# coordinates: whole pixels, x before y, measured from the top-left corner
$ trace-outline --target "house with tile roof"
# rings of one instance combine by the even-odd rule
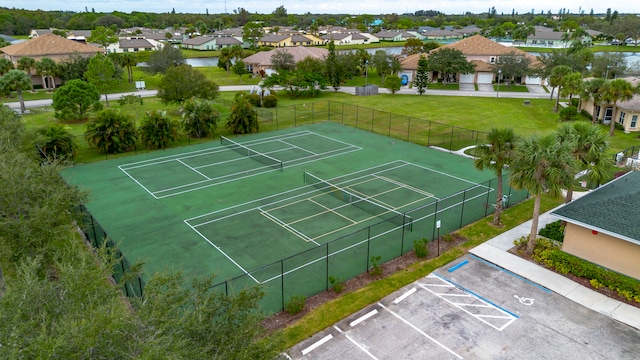
[[[424,40],[431,41],[439,41],[443,42],[462,39],[464,37],[463,33],[451,30],[446,30],[435,29],[431,30],[421,32]]]
[[[328,50],[323,48],[309,47],[298,46],[296,47],[285,47],[264,52],[259,52],[243,59],[243,60],[249,71],[253,74],[269,73],[273,72],[273,65],[270,57],[275,54],[276,51],[285,51],[293,55],[294,62],[297,63],[309,57],[322,60],[328,56]]]
[[[10,45],[0,49],[0,56],[10,60],[16,67],[19,60],[24,57],[30,57],[38,61],[45,57],[60,62],[72,55],[76,54],[86,57],[91,57],[98,53],[102,53],[105,51],[99,47],[71,40],[52,34],[44,34],[23,42]],[[33,86],[43,85],[41,76],[31,73]],[[56,84],[60,83],[59,79],[55,79]]]
[[[380,31],[380,32],[373,34],[377,37],[382,41],[395,41],[393,42],[405,41],[410,38],[414,38],[418,37],[415,34],[404,31]]]
[[[519,46],[534,47],[557,48],[563,48],[570,47],[573,42],[578,40],[570,39],[572,40],[565,40],[566,34],[565,32],[554,31],[548,27],[538,26],[534,26],[535,33],[528,36],[526,40],[517,44]],[[587,35],[583,36],[580,40],[586,47],[591,46],[592,42],[592,37],[587,31]]]
[[[463,53],[468,60],[476,65],[475,73],[469,74],[455,74],[455,78],[450,80],[461,83],[484,84],[491,84],[498,79],[495,65],[500,56],[513,55],[527,57],[534,63],[538,60],[534,56],[517,48],[505,46],[480,35],[475,35],[441,47],[433,50],[431,52],[437,51],[444,48],[449,48],[458,50]],[[418,60],[421,54],[416,54],[405,57],[401,61],[402,71],[402,75],[407,75],[411,81],[414,78]],[[528,76],[524,79],[513,79],[521,83],[536,85],[543,85],[545,80],[534,76]],[[437,79],[440,74],[431,74],[431,79]],[[428,54],[422,54],[428,57]]]
[[[593,116],[594,110],[596,114],[596,119],[603,124],[610,124],[611,120],[621,124],[626,132],[640,132],[640,123],[639,119],[640,115],[640,94],[635,94],[630,100],[618,102],[614,108],[612,104],[606,103],[595,104],[595,111],[594,109],[594,104],[592,99],[585,101],[581,104],[581,109]],[[620,78],[627,81],[636,88],[640,86],[640,78],[636,77],[627,77],[625,78]]]
[[[635,278],[640,280],[640,225],[637,219],[637,213],[640,208],[640,171],[632,171],[555,210],[551,214],[567,222],[562,250],[601,266]]]

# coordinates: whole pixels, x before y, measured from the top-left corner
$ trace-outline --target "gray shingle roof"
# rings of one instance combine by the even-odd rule
[[[640,244],[640,221],[637,216],[640,205],[640,171],[634,171],[614,180],[586,195],[552,212],[555,215],[568,222],[601,232],[608,235],[638,244]]]

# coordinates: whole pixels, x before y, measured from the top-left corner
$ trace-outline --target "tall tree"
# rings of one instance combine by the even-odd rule
[[[566,96],[568,95],[570,105],[571,103],[571,99],[574,97],[572,96],[580,93],[584,82],[582,75],[578,72],[573,72],[563,77],[562,84],[562,94],[560,95]]]
[[[423,52],[423,42],[420,40],[416,38],[409,38],[405,43],[405,44],[401,52],[402,55],[405,56],[417,54]]]
[[[593,100],[592,115],[592,124],[597,124],[597,115],[596,108],[601,104],[603,94],[600,90],[607,81],[603,78],[592,78],[582,83],[582,90],[580,94],[581,98],[581,104],[586,101]]]
[[[106,101],[106,106],[109,107],[108,92],[116,82],[116,69],[110,58],[102,54],[96,54],[89,62],[87,71],[85,74],[85,78],[91,83],[100,91],[103,93]]]
[[[90,38],[86,39],[90,42],[95,43],[100,45],[106,49],[110,44],[118,42],[119,39],[117,35],[111,28],[103,26],[96,26],[91,32]]]
[[[601,131],[600,127],[583,121],[577,121],[572,124],[562,124],[556,131],[556,137],[558,142],[568,144],[572,154],[576,160],[578,171],[585,171],[591,186],[597,186],[605,181],[608,175],[608,170],[612,164],[610,158],[606,153],[609,147],[607,139],[607,134]],[[565,203],[571,202],[573,193],[573,186],[568,186],[565,199]]]
[[[476,157],[474,161],[474,165],[477,169],[482,170],[486,168],[492,170],[497,178],[496,201],[495,210],[492,223],[495,227],[501,225],[501,215],[503,208],[503,170],[512,163],[515,153],[515,149],[517,137],[513,130],[509,128],[500,129],[492,128],[487,135],[487,143],[476,148]]]
[[[564,77],[568,75],[572,72],[569,66],[562,65],[554,67],[551,73],[550,78],[550,85],[553,87],[557,87],[558,89],[556,97],[556,100],[554,108],[554,112],[558,112],[559,105],[559,101],[563,84]]]
[[[181,103],[190,98],[194,97],[211,100],[215,99],[218,95],[219,86],[211,80],[207,79],[203,73],[186,64],[169,68],[160,81],[157,97],[164,103]]]
[[[31,71],[36,69],[35,68],[36,64],[36,60],[35,59],[31,57],[25,56],[26,57],[21,57],[18,61],[18,63],[17,68],[24,71],[29,75],[31,75]]]
[[[622,79],[613,79],[604,84],[600,90],[602,94],[602,100],[611,103],[614,110],[615,110],[618,102],[631,100],[638,91],[639,90],[626,80]],[[615,128],[615,120],[611,119],[609,132],[609,136],[613,136]]]
[[[418,62],[418,66],[416,72],[416,77],[414,81],[414,85],[417,89],[419,95],[424,94],[428,86],[429,81],[429,77],[428,62],[424,55],[420,55]]]
[[[534,207],[531,227],[527,245],[527,253],[531,254],[535,248],[541,204],[541,197],[543,193],[553,196],[559,196],[563,190],[571,186],[575,172],[575,161],[567,144],[560,144],[553,133],[542,137],[534,135],[518,140],[516,144],[516,151],[510,167],[510,184],[517,189],[524,189],[534,196]]]
[[[100,94],[94,85],[82,80],[76,79],[68,82],[62,86],[54,93],[52,105],[55,111],[55,118],[62,120],[78,120],[85,119],[88,111],[98,103],[99,105]]]
[[[21,113],[24,114],[26,110],[22,90],[32,89],[31,77],[21,70],[13,69],[8,72],[1,77],[0,78],[0,88],[2,88],[6,91],[16,91],[20,104]]]
[[[332,41],[330,41],[328,47],[328,54],[325,60],[326,67],[325,71],[327,75],[327,79],[336,92],[339,90],[344,77],[344,72],[343,72],[341,64],[338,60],[335,48],[335,43]]]
[[[157,51],[151,53],[147,62],[148,66],[143,68],[143,71],[149,74],[154,75],[159,73],[162,74],[166,73],[169,68],[185,64],[185,60],[180,49],[173,46],[174,45],[167,44]]]
[[[460,50],[448,48],[439,48],[430,52],[428,59],[428,67],[430,71],[434,71],[439,73],[439,75],[443,77],[443,83],[446,83],[448,74],[449,75],[457,76],[457,74],[467,74],[475,72],[475,64],[469,62],[464,54]]]
[[[14,65],[12,61],[7,58],[3,58],[5,57],[1,58],[0,59],[0,76],[4,75],[5,74],[11,70],[14,69]]]
[[[511,79],[519,77],[523,78],[531,73],[530,68],[531,61],[529,57],[519,54],[514,51],[509,52],[509,53],[499,56],[496,62],[496,68],[500,70],[504,79],[508,86],[512,85]]]
[[[259,22],[252,22],[254,21],[246,23],[243,28],[243,41],[249,42],[251,44],[251,48],[256,49],[258,44],[258,39],[264,36],[264,31],[262,26]]]
[[[284,49],[279,49],[274,52],[270,59],[272,63],[273,68],[278,72],[283,71],[289,71],[294,70],[296,65],[293,54]]]
[[[55,81],[55,77],[58,72],[58,67],[52,58],[44,57],[39,60],[41,61],[36,62],[36,73],[41,76],[42,80],[42,87],[47,90],[56,88]],[[47,85],[49,83],[50,87]]]

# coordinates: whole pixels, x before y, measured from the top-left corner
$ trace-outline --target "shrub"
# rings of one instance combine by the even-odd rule
[[[44,137],[45,142],[41,147],[42,151],[46,154],[49,159],[73,160],[76,154],[78,146],[74,136],[62,125],[58,124],[51,124],[51,125],[38,129],[38,133]]]
[[[381,259],[381,256],[372,256],[371,259],[371,269],[370,267],[369,272],[373,277],[381,276],[383,272],[382,268],[381,268],[379,263]]]
[[[263,96],[262,103],[263,107],[268,108],[274,108],[277,106],[277,102],[278,102],[277,96],[273,95]]]
[[[582,109],[580,112],[583,116],[589,120],[593,119],[592,118],[591,114],[589,114],[589,113],[586,109]]]
[[[563,108],[559,113],[560,119],[564,121],[574,120],[577,114],[577,108],[574,106],[570,106]]]
[[[306,303],[306,297],[301,295],[293,295],[289,300],[285,306],[285,311],[290,314],[297,314],[303,311],[305,307]]]
[[[329,278],[330,285],[331,283],[331,288],[337,293],[339,293],[343,291],[345,286],[343,278],[331,276]]]
[[[571,98],[571,106],[576,107],[576,109],[579,104],[579,100],[580,102],[579,98]]]
[[[261,105],[261,99],[260,95],[254,94],[246,94],[245,97],[251,104],[252,106],[256,107],[260,107]]]
[[[131,117],[125,115],[114,109],[107,109],[99,112],[96,117],[87,123],[85,137],[90,146],[98,148],[103,153],[110,154],[126,152],[134,149],[137,136],[135,128]]]
[[[617,292],[621,296],[630,301],[640,302],[640,281],[630,277],[601,267],[597,265],[562,251],[557,246],[554,248],[549,245],[551,240],[539,239],[534,252],[534,259],[543,263],[561,273],[570,273],[579,277],[590,279],[590,284],[595,288],[606,287]]]
[[[623,124],[619,123],[620,122],[615,122],[614,125],[615,129],[618,130],[624,130],[624,128]],[[613,119],[610,121],[614,121]]]
[[[429,252],[427,245],[428,243],[428,239],[424,238],[420,240],[414,240],[413,245],[414,243],[414,251],[415,255],[419,258],[424,258],[428,256]]]
[[[563,242],[564,238],[565,225],[559,220],[548,224],[543,228],[539,231],[539,235],[556,241]]]
[[[178,139],[178,132],[179,126],[178,122],[173,120],[163,111],[153,110],[146,113],[146,116],[138,130],[140,134],[140,138],[145,146],[149,149],[155,149],[166,148],[171,143]]]

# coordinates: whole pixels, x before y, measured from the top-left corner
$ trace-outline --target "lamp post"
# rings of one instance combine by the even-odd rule
[[[498,69],[498,76],[497,93],[497,98],[499,98],[500,84],[501,72],[503,71],[500,69]]]
[[[367,60],[365,60],[365,87],[369,86],[368,85],[368,65],[369,61]]]

